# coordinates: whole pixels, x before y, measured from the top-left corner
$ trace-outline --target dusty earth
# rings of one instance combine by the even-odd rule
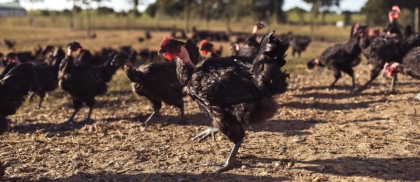
[[[87,114],[87,108],[80,111],[76,117],[77,125],[61,125],[73,112],[69,96],[58,89],[49,95],[41,109],[35,109],[37,98],[32,103],[26,102],[15,115],[9,117],[13,122],[8,133],[0,136],[0,160],[6,168],[2,181],[168,181],[331,181],[420,181],[420,138],[419,123],[420,101],[413,98],[420,92],[419,81],[403,76],[399,77],[396,93],[386,94],[390,80],[385,78],[376,80],[370,88],[359,94],[350,93],[350,78],[345,74],[334,89],[328,89],[328,85],[333,81],[333,73],[321,68],[306,72],[305,61],[320,54],[330,43],[313,42],[301,58],[287,57],[286,69],[291,72],[289,91],[276,97],[280,107],[276,116],[264,124],[249,127],[243,144],[239,152],[236,168],[221,174],[214,173],[219,167],[205,166],[209,162],[224,161],[229,153],[232,145],[223,134],[216,134],[216,141],[208,139],[200,143],[190,141],[189,139],[210,126],[211,121],[199,111],[196,104],[187,97],[185,98],[187,125],[174,124],[180,111],[172,107],[164,106],[159,116],[154,118],[145,132],[138,124],[145,120],[152,111],[150,103],[144,98],[135,96],[132,92],[126,75],[120,70],[110,83],[108,94],[98,98],[97,106],[93,112],[94,122],[82,122]],[[35,36],[25,39],[27,44],[18,44],[31,49],[41,40],[45,43],[67,42],[71,38],[61,37],[56,31],[46,34],[44,29],[27,35],[28,30],[6,29],[6,35],[14,35],[16,39],[24,35]],[[98,32],[99,37],[109,37],[106,39],[82,40],[84,47],[98,45],[102,46],[127,40],[127,44],[136,44],[130,33],[112,32]],[[356,81],[359,86],[367,81],[370,67],[362,62],[356,69]],[[151,45],[158,45],[163,34],[157,37]],[[75,36],[84,32],[73,33],[63,32],[67,35]],[[343,31],[343,39],[348,36],[347,31]],[[21,34],[10,34],[14,31]]]

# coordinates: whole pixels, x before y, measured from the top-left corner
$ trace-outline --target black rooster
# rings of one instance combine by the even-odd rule
[[[59,84],[63,90],[67,92],[71,95],[73,103],[74,111],[70,118],[65,122],[72,122],[75,116],[82,106],[84,101],[89,107],[89,112],[86,121],[89,121],[91,116],[96,96],[105,94],[107,91],[107,82],[111,81],[112,76],[113,76],[118,68],[117,66],[111,66],[110,64],[111,60],[106,62],[102,65],[97,66],[93,66],[88,64],[84,64],[79,62],[75,62],[73,57],[71,56],[72,52],[82,49],[82,46],[77,42],[72,42],[68,44],[68,50],[67,57],[63,59],[60,65],[59,72]]]
[[[278,105],[272,95],[284,93],[287,89],[287,84],[286,79],[289,75],[281,71],[281,67],[285,65],[284,54],[288,47],[287,43],[285,44],[274,37],[273,38],[274,30],[264,37],[261,41],[257,56],[255,59],[251,69],[244,67],[228,58],[209,58],[204,61],[200,67],[195,67],[192,61],[199,58],[199,51],[197,47],[193,42],[189,40],[185,43],[165,37],[161,45],[160,53],[165,53],[165,57],[170,58],[177,56],[177,72],[179,81],[186,86],[188,93],[198,104],[201,110],[208,116],[213,119],[214,128],[209,129],[204,132],[202,139],[220,130],[225,135],[235,144],[226,162],[218,164],[224,166],[217,172],[223,172],[233,167],[236,159],[236,155],[245,135],[243,125],[263,123],[273,116],[278,110]]]

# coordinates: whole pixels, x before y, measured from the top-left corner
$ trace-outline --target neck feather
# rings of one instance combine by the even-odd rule
[[[181,52],[178,55],[178,61],[181,61],[184,65],[188,65],[188,66],[196,68],[195,67],[195,66],[191,61],[190,57],[187,50],[186,51],[185,47],[182,46],[181,48]]]
[[[258,30],[258,26],[256,24],[253,28],[252,34],[256,34]]]

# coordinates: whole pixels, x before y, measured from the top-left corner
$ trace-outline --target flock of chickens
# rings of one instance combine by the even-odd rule
[[[253,28],[252,35],[238,40],[231,44],[232,55],[228,57],[221,57],[221,53],[215,49],[214,45],[204,38],[198,45],[194,40],[189,39],[185,42],[173,39],[168,36],[164,37],[157,54],[162,54],[167,61],[147,63],[137,67],[133,66],[132,55],[128,52],[117,52],[105,49],[100,56],[93,55],[78,42],[70,42],[67,46],[67,53],[59,47],[47,46],[40,52],[48,56],[45,63],[35,64],[26,63],[15,53],[7,54],[4,59],[5,70],[0,76],[0,133],[6,132],[9,120],[5,117],[14,114],[29,93],[31,99],[35,94],[41,98],[37,107],[41,107],[45,94],[59,87],[72,97],[74,112],[65,123],[71,123],[84,102],[89,106],[89,112],[85,121],[89,121],[95,102],[95,97],[106,93],[108,83],[119,68],[123,68],[132,85],[133,91],[137,94],[145,97],[153,104],[153,111],[143,125],[143,129],[160,110],[163,103],[177,107],[180,111],[179,123],[185,123],[183,96],[189,95],[198,105],[201,111],[212,119],[213,126],[191,139],[200,141],[219,132],[227,136],[234,145],[226,161],[210,165],[223,166],[216,172],[224,172],[234,167],[237,153],[245,136],[244,125],[263,123],[275,115],[279,106],[273,96],[287,92],[289,74],[280,69],[286,64],[284,57],[289,46],[299,55],[310,44],[310,38],[302,36],[294,36],[291,32],[275,37],[273,31],[267,34],[258,42],[256,38],[257,31],[265,26],[259,21]],[[389,75],[395,78],[397,72],[420,78],[420,67],[417,58],[420,52],[420,34],[403,35],[396,22],[400,11],[395,5],[389,14],[390,24],[382,36],[376,31],[369,32],[368,27],[357,24],[352,27],[349,42],[333,45],[324,51],[319,59],[314,59],[308,62],[308,68],[312,68],[316,65],[325,66],[334,71],[335,80],[330,86],[334,86],[343,71],[352,77],[354,91],[361,91],[378,76],[382,68]],[[370,63],[374,65],[371,75],[371,80],[358,89],[354,80],[354,72],[352,68],[360,63],[362,53],[368,58]],[[200,53],[205,55],[211,53],[209,58],[201,60]],[[72,56],[74,52],[78,53],[77,57]]]
[[[413,32],[411,26],[406,26],[403,30],[399,27],[397,20],[401,12],[399,6],[393,6],[389,14],[389,24],[384,30],[381,35],[377,29],[369,30],[367,26],[362,26],[358,23],[351,28],[350,38],[346,43],[336,44],[328,48],[322,53],[320,58],[311,60],[307,63],[308,69],[313,69],[315,65],[328,68],[334,72],[335,81],[329,86],[334,87],[335,83],[341,78],[341,71],[352,77],[353,92],[360,92],[364,90],[377,78],[381,71],[392,77],[390,92],[394,92],[394,86],[396,79],[398,73],[406,74],[415,78],[420,79],[420,65],[417,57],[419,56],[420,34]],[[356,86],[353,67],[357,66],[361,61],[360,55],[363,53],[369,63],[373,65],[369,79],[366,83],[359,87]]]

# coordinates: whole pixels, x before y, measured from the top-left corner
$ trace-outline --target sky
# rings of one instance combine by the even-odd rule
[[[56,10],[71,9],[73,3],[66,0],[46,0],[42,3],[38,3],[32,4],[24,0],[21,0],[21,4],[24,8],[29,10],[34,9],[43,9]],[[343,0],[341,4],[339,9],[333,9],[339,12],[342,10],[359,11],[361,7],[363,7],[367,0]],[[126,11],[130,9],[131,5],[125,0],[110,0],[109,2],[105,2],[101,3],[101,6],[105,6],[110,7],[117,11]],[[297,6],[301,8],[306,10],[310,10],[311,5],[306,3],[301,0],[285,0],[283,7],[284,10],[288,10]],[[140,5],[138,9],[142,12],[147,6],[145,3],[144,5]],[[9,2],[12,0],[0,0],[0,3]],[[97,3],[93,3],[92,8],[97,7]],[[154,2],[156,0],[147,0],[150,2]]]

